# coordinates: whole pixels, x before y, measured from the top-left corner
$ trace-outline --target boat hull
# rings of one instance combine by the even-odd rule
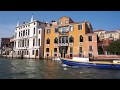
[[[82,66],[91,67],[100,68],[113,69],[120,69],[120,64],[106,64],[102,63],[101,65],[101,63],[97,63],[85,62],[79,62],[65,59],[61,59],[62,63],[67,65],[70,66]]]

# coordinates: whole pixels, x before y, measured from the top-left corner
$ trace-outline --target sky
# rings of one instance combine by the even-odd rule
[[[85,20],[91,23],[91,24],[93,28],[93,30],[98,30],[100,29],[109,31],[112,30],[116,30],[120,29],[120,11],[0,11],[0,38],[5,37],[12,37],[14,33],[16,25],[17,25],[18,19],[21,25],[24,22],[30,22],[32,14],[34,15],[34,20],[36,20],[43,21],[43,20],[49,23],[53,20],[58,21],[58,19],[62,17],[62,16],[66,16],[70,17],[73,21],[77,22],[81,22]],[[1,43],[1,38],[0,41]]]

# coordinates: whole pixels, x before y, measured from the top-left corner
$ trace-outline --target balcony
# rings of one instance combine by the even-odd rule
[[[79,45],[82,46],[83,44],[83,42],[79,42]]]
[[[58,46],[68,46],[68,43],[59,43]]]
[[[73,43],[69,43],[69,46],[73,46]]]
[[[66,33],[59,33],[60,36],[68,36],[70,34]]]

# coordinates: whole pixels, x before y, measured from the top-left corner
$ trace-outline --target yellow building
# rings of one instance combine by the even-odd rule
[[[68,58],[75,57],[96,57],[98,55],[97,46],[97,35],[93,33],[93,31],[92,27],[90,23],[85,21],[81,22],[74,22],[71,18],[64,16],[59,19],[58,22],[52,21],[52,23],[48,24],[46,28],[45,27],[44,49],[44,58],[46,58],[50,59],[56,57],[64,57]]]

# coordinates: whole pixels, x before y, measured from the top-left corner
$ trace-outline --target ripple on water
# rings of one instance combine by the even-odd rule
[[[75,67],[65,66],[59,61],[43,60],[26,59],[10,59],[0,58],[0,78],[5,79],[36,79],[120,79],[120,70],[106,69],[99,69],[87,67]]]

